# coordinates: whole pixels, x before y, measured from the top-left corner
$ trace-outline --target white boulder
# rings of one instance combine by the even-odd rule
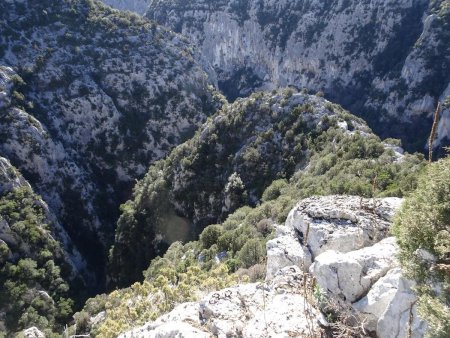
[[[413,281],[406,279],[402,276],[401,269],[396,268],[391,270],[383,277],[378,280],[364,298],[353,304],[353,308],[361,313],[365,318],[365,328],[370,331],[376,332],[379,338],[419,338],[424,337],[426,329],[426,323],[418,316],[416,304],[417,299],[412,289],[414,285]],[[408,335],[411,331],[411,336]]]
[[[354,302],[366,294],[374,283],[383,276],[391,269],[398,264],[396,257],[397,249],[395,238],[391,237],[383,240],[373,246],[346,253],[330,250],[318,256],[309,270],[316,279],[319,286],[327,293],[339,296],[347,302]]]
[[[320,312],[310,305],[302,293],[305,274],[297,266],[292,266],[281,269],[273,280],[264,284],[259,283],[249,284],[223,290],[210,295],[200,302],[200,312],[206,326],[214,336],[220,337],[284,337],[294,334],[298,336],[306,336],[312,332],[319,332],[318,320],[321,316]]]
[[[23,331],[24,338],[45,338],[45,334],[40,331],[37,327],[31,327]]]
[[[201,326],[199,315],[199,308],[197,303],[182,303],[169,313],[159,317],[156,321],[148,323],[143,326],[124,333],[118,337],[123,338],[148,338],[153,337],[164,338],[175,337],[180,338],[209,337],[211,336],[198,328]]]

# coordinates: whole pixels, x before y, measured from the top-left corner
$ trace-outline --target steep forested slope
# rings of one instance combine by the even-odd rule
[[[84,327],[78,333],[90,333],[113,337],[118,333],[149,322],[149,330],[154,327],[151,321],[180,303],[197,299],[206,293],[240,281],[259,281],[265,277],[266,242],[273,237],[275,227],[281,231],[288,212],[302,198],[313,195],[346,194],[369,197],[382,196],[405,196],[415,189],[417,176],[425,165],[423,155],[403,153],[398,141],[391,139],[383,141],[373,134],[364,122],[341,108],[319,97],[287,89],[270,93],[259,93],[225,106],[208,120],[192,139],[174,149],[168,157],[154,164],[134,189],[133,199],[124,204],[116,233],[116,241],[111,253],[111,265],[114,281],[122,286],[142,278],[143,269],[144,281],[89,300],[84,309],[75,317]],[[376,204],[375,200],[365,200],[352,197],[363,208],[366,202]],[[173,241],[177,241],[160,257],[153,259],[154,255],[163,253],[165,248]],[[188,231],[200,234],[197,240],[192,241]]]
[[[38,325],[41,329],[56,330],[62,330],[63,323],[69,321],[74,303],[71,297],[84,291],[92,277],[86,270],[86,263],[74,246],[70,244],[70,239],[66,233],[41,197],[35,193],[29,184],[16,169],[4,158],[0,158],[0,282],[2,286],[0,290],[0,332],[5,333],[27,328],[32,325]],[[79,290],[70,290],[69,285]]]
[[[0,6],[0,149],[0,154],[8,158],[23,174],[47,203],[69,235],[101,277],[103,273],[105,247],[111,239],[119,203],[127,197],[134,180],[144,174],[150,164],[193,133],[196,128],[216,108],[206,76],[193,60],[190,48],[185,39],[138,16],[113,10],[99,2],[87,0],[60,0],[56,1],[1,1]]]

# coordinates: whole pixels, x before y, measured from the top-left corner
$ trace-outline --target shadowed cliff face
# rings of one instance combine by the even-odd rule
[[[65,0],[61,1],[1,1],[0,9],[0,154],[8,158],[20,171],[47,203],[91,267],[102,279],[106,249],[112,240],[119,204],[128,198],[135,179],[141,177],[153,161],[162,157],[174,146],[187,139],[215,108],[207,76],[193,59],[189,45],[185,39],[139,16],[114,10],[98,2],[86,0]]]
[[[228,1],[210,0],[197,1],[165,0],[152,0],[146,16],[183,34],[196,44],[203,63],[212,66],[217,74],[219,88],[231,99],[247,95],[256,88],[270,89],[281,86],[290,85],[308,88],[313,91],[323,91],[328,98],[339,103],[368,120],[372,128],[383,136],[401,137],[409,149],[423,149],[431,121],[431,116],[438,99],[443,100],[450,92],[450,54],[449,11],[446,1],[411,0],[405,1],[384,0],[370,1],[329,1],[309,0],[305,1],[245,0]]]

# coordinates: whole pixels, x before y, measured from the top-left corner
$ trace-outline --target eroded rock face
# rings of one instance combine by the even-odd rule
[[[436,138],[433,144],[434,149],[437,145],[442,144],[449,143],[450,139],[450,83],[448,89],[447,87],[445,94],[448,96],[442,96],[446,98],[446,102],[443,106],[440,113],[440,117],[438,127],[436,133]]]
[[[449,61],[446,57],[449,53],[450,44],[446,26],[449,21],[445,1],[409,0],[405,1],[381,0],[366,2],[357,1],[283,0],[260,0],[238,1],[208,0],[189,2],[182,0],[152,0],[147,16],[183,34],[196,44],[204,64],[212,65],[218,76],[219,87],[230,97],[245,96],[255,89],[270,89],[281,86],[292,85],[317,91],[322,90],[331,99],[353,110],[370,115],[374,120],[371,126],[384,135],[403,136],[411,144],[421,137],[421,147],[425,146],[427,135],[417,127],[428,131],[437,99],[441,97],[450,83]],[[415,128],[414,139],[408,136],[408,128],[414,130],[410,122],[419,123]],[[404,130],[398,127],[399,120]]]
[[[320,330],[318,321],[321,316],[317,310],[310,306],[301,294],[303,289],[304,275],[299,268],[293,266],[281,269],[278,273],[270,282],[241,285],[225,289],[208,295],[199,302],[182,304],[169,313],[154,322],[120,335],[121,338],[154,337],[209,337],[213,335],[221,338],[230,337],[284,337],[289,335],[304,336],[311,333],[316,335]]]
[[[285,226],[294,230],[302,243],[307,246],[314,258],[328,250],[333,250],[345,253],[371,245],[386,237],[390,224],[393,215],[401,203],[401,198],[369,199],[353,196],[326,196],[308,198],[298,203],[289,214]]]
[[[12,189],[20,187],[24,185],[28,185],[28,183],[17,170],[11,164],[6,158],[0,157],[0,195],[2,195],[6,192],[11,191]]]

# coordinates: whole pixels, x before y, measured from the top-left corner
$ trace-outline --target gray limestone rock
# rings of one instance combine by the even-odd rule
[[[266,280],[269,280],[273,278],[279,270],[287,266],[296,265],[306,272],[309,268],[312,262],[309,250],[301,245],[299,240],[296,237],[294,232],[286,227],[278,226],[277,230],[277,234],[275,238],[267,242],[266,246],[267,248],[267,261]]]
[[[344,253],[359,249],[374,244],[385,237],[389,229],[392,216],[399,207],[402,200],[398,198],[370,199],[353,196],[325,196],[323,197],[312,197],[301,201],[290,212],[286,221],[286,226],[296,231],[303,244],[307,246],[314,258],[329,250],[333,250]]]

